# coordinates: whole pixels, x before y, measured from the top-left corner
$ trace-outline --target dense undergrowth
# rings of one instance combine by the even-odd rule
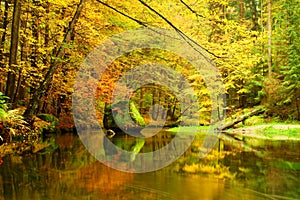
[[[41,140],[43,132],[46,131],[54,132],[58,124],[57,120],[54,120],[50,117],[48,115],[34,116],[30,122],[27,122],[23,116],[23,113],[25,109],[21,107],[13,110],[9,110],[9,106],[6,101],[9,98],[5,96],[0,91],[0,146],[1,144],[0,153],[0,159],[8,154],[17,154],[22,155],[28,153],[35,153],[45,148],[50,145],[45,143]],[[51,118],[49,122],[46,119]]]

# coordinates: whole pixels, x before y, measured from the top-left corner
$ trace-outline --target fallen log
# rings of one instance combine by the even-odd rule
[[[262,109],[256,109],[252,111],[251,112],[244,115],[240,116],[231,122],[225,124],[216,128],[217,131],[221,131],[225,130],[229,128],[231,128],[235,125],[246,120],[247,119],[252,116],[263,114],[266,111]]]

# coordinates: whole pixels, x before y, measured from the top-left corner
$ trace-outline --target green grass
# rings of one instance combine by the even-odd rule
[[[210,128],[210,126],[183,126],[181,127],[175,127],[167,129],[167,131],[174,133],[177,133],[179,130],[185,133],[193,133],[198,132],[196,133],[203,131],[209,130]]]
[[[271,122],[263,121],[259,123],[252,123],[254,124],[244,123],[246,124],[241,127],[251,127],[265,125],[300,125],[300,123],[296,121],[271,121],[273,120],[269,121]],[[246,120],[245,122],[247,122]]]
[[[255,132],[255,134],[261,135],[272,139],[281,138],[285,138],[283,137],[289,138],[300,139],[300,128],[295,128],[281,129],[275,128],[271,126],[260,129],[257,129]]]

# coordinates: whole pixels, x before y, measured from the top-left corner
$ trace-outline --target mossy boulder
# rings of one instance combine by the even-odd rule
[[[108,129],[113,129],[125,127],[129,128],[131,127],[135,127],[135,125],[144,126],[146,125],[144,118],[141,115],[136,107],[132,101],[129,105],[128,105],[128,101],[120,101],[115,104],[111,105],[107,105],[105,108],[105,113],[103,123],[105,128]],[[129,116],[124,113],[123,114],[123,109],[128,106],[130,107],[129,108]],[[118,125],[117,126],[116,121],[118,121]],[[133,123],[127,124],[130,122],[135,122]],[[112,109],[113,106],[113,111]]]
[[[35,120],[36,125],[44,131],[49,132],[55,132],[57,129],[59,125],[59,121],[58,118],[50,114],[46,114],[45,113],[41,114],[38,114],[37,117],[38,118],[44,121],[44,123],[43,124],[40,120],[36,119]]]
[[[146,124],[144,119],[141,115],[133,102],[130,102],[130,115],[132,119],[137,125],[141,126],[145,126]]]
[[[42,132],[45,130],[49,129],[50,125],[51,126],[49,122],[46,122],[46,121],[39,118],[35,116],[35,117],[32,118],[33,122],[33,128],[39,132],[41,133]]]

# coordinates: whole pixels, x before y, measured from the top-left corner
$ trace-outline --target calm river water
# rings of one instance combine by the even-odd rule
[[[239,147],[233,142],[220,141],[220,145],[216,145],[210,160],[202,161],[200,159],[196,162],[202,167],[197,173],[187,173],[184,166],[192,165],[194,157],[192,156],[200,145],[206,134],[201,134],[195,141],[190,149],[178,160],[169,166],[158,171],[138,174],[121,172],[105,166],[88,153],[78,136],[71,134],[63,134],[50,139],[52,146],[43,152],[26,156],[7,156],[3,159],[3,163],[0,167],[0,200],[23,200],[49,200],[96,199],[115,200],[122,199],[127,200],[162,199],[196,200],[200,199],[211,200],[284,199],[300,199],[300,142],[292,141],[250,141],[256,151],[248,150]],[[157,138],[145,143],[145,148],[156,148],[172,138],[166,135],[156,136]],[[226,170],[226,176],[222,176],[221,170]],[[124,141],[129,140],[128,138],[117,138]]]

